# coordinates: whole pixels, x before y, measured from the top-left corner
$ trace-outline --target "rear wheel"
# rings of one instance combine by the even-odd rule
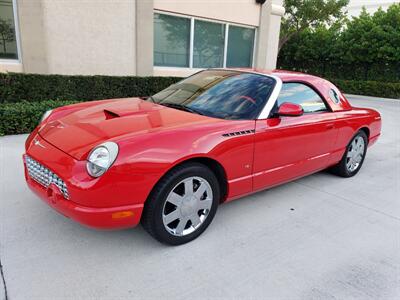
[[[220,195],[220,190],[218,181],[213,172],[203,165],[198,163],[189,163],[178,167],[169,172],[156,186],[146,203],[143,214],[142,223],[144,227],[154,238],[163,243],[174,245],[184,244],[198,237],[208,226],[211,222],[216,212],[218,206]]]
[[[352,139],[346,148],[346,150],[341,160],[337,165],[332,168],[332,171],[336,174],[343,177],[351,177],[357,174],[361,167],[364,161],[367,149],[368,140],[367,136],[364,131],[360,130]]]

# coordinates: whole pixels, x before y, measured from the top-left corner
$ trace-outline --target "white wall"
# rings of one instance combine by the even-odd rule
[[[89,0],[43,0],[43,18],[45,33],[45,39],[47,51],[47,69],[49,73],[68,74],[84,74],[131,75],[135,73],[135,0],[111,0],[107,1]]]
[[[258,27],[260,15],[260,5],[255,2],[255,0],[154,0],[154,9],[163,10],[178,13],[194,16],[214,19],[224,21],[244,24]]]
[[[159,10],[253,26],[258,28],[257,34],[255,67],[264,68],[271,68],[275,67],[277,41],[279,34],[280,17],[283,10],[281,6],[282,0],[269,0],[262,6],[253,0],[17,0],[18,7],[22,60],[22,64],[0,65],[0,71],[20,71],[30,73],[56,74],[109,75],[170,75],[185,76],[198,70],[194,69],[153,69],[153,10]]]

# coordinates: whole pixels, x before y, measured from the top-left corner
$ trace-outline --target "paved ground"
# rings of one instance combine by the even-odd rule
[[[389,100],[382,101],[370,98],[351,97],[353,105],[377,108],[383,116],[383,135],[379,142],[369,151],[363,168],[355,178],[344,179],[322,172],[270,190],[221,206],[214,221],[205,234],[192,243],[178,247],[167,247],[156,242],[146,234],[142,228],[112,232],[97,231],[85,228],[57,214],[30,193],[24,183],[21,157],[25,135],[0,138],[0,234],[0,255],[9,299],[48,299],[61,298],[80,299],[165,298],[190,299],[203,297],[207,298],[336,299],[400,299],[400,102]]]

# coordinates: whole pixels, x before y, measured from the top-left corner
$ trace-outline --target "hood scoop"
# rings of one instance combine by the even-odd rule
[[[112,119],[120,117],[120,115],[115,112],[105,109],[103,110],[106,118],[106,120]]]
[[[200,126],[200,124],[211,124],[212,120],[204,116],[182,112],[177,110],[171,109],[149,102],[136,99],[127,98],[92,102],[88,102],[73,110],[72,107],[70,112],[60,116],[55,120],[43,125],[40,130],[40,135],[49,143],[78,160],[84,160],[93,147],[103,142],[110,140],[128,139],[143,135],[150,133],[158,134],[162,131],[173,132],[179,128],[183,130],[188,130],[189,126]]]

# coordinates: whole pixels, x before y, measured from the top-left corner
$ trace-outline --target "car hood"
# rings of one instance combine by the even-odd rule
[[[54,118],[52,118],[40,128],[39,133],[45,140],[64,152],[79,160],[85,159],[92,148],[97,145],[109,140],[118,140],[118,138],[143,134],[156,131],[161,131],[175,129],[181,127],[186,128],[189,126],[202,123],[209,124],[215,122],[221,122],[222,120],[212,118],[170,108],[136,98],[128,98],[103,101],[98,101],[78,109],[71,108],[71,113],[65,112],[57,119],[57,111]]]

